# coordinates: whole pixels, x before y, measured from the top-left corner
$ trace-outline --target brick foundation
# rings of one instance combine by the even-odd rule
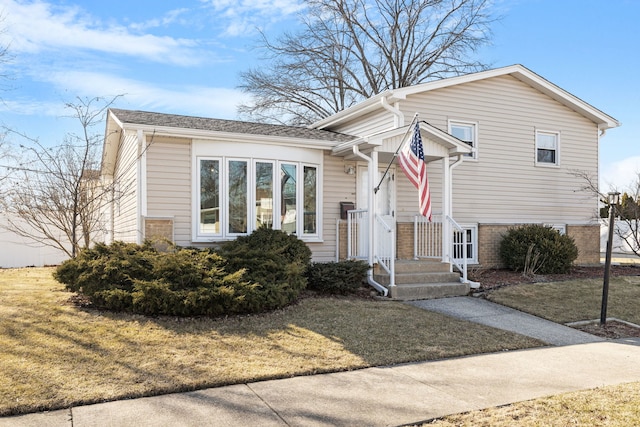
[[[172,242],[174,241],[173,228],[173,219],[165,218],[160,219],[156,218],[145,218],[144,223],[144,236],[146,240],[164,240]]]
[[[484,268],[502,268],[504,266],[500,258],[499,251],[500,243],[503,236],[512,225],[486,224],[478,224],[478,263]]]
[[[499,251],[501,241],[503,236],[509,229],[519,225],[509,224],[478,224],[478,258],[479,266],[483,268],[503,268],[504,266],[500,258]],[[573,238],[579,251],[579,255],[575,262],[578,265],[596,265],[600,263],[600,229],[598,225],[573,225],[566,228],[567,235]],[[413,259],[414,253],[414,223],[396,223],[396,234],[397,238],[396,253],[397,259]],[[346,221],[339,225],[340,236],[339,259],[345,259],[347,252],[347,226]]]
[[[579,251],[575,264],[580,265],[600,265],[600,225],[568,225],[566,231],[568,236],[573,238]]]

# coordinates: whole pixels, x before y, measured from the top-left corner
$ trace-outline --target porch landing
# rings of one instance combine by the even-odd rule
[[[448,264],[431,260],[396,260],[395,265],[395,286],[390,287],[390,277],[386,272],[378,268],[374,269],[374,280],[389,289],[389,295],[392,299],[406,301],[468,295],[470,289],[469,284],[460,282],[460,273],[450,273]]]

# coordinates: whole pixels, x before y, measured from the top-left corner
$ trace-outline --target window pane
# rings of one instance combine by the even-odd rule
[[[317,208],[317,187],[316,168],[314,167],[304,166],[304,234],[315,234],[317,230],[316,212]]]
[[[555,150],[557,146],[556,141],[556,135],[550,134],[540,134],[539,132],[537,139],[537,144],[538,148]]]
[[[556,151],[554,150],[542,149],[538,149],[537,152],[537,161],[540,163],[548,163],[555,164],[556,162]]]
[[[229,221],[228,225],[229,233],[247,233],[247,168],[247,161],[229,161],[229,203],[228,207],[229,211]]]
[[[453,136],[465,142],[470,143],[470,145],[473,145],[473,126],[467,125],[469,126],[459,125],[452,125],[451,128]]]
[[[263,226],[269,228],[273,228],[273,163],[256,162],[256,228]]]
[[[296,195],[296,176],[296,165],[286,164],[282,164],[280,174],[281,196],[282,199],[281,204],[282,230],[290,234],[296,234],[296,202],[297,204]]]
[[[200,160],[200,232],[205,233],[220,233],[220,209],[219,190],[220,186],[219,175],[219,160]]]

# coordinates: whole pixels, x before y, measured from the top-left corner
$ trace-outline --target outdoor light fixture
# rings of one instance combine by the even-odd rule
[[[607,305],[611,259],[612,253],[613,235],[614,229],[615,213],[620,197],[620,192],[608,192],[609,216],[609,225],[604,274],[603,285],[603,290],[601,311],[600,322],[600,326],[604,326],[606,322]]]
[[[345,168],[345,173],[349,175],[353,175],[355,174],[355,170],[354,166],[350,165]]]

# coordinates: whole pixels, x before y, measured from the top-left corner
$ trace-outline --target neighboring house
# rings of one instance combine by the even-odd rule
[[[521,65],[516,65],[384,92],[306,128],[242,122],[113,109],[108,114],[102,170],[103,179],[115,181],[114,201],[108,209],[110,239],[140,242],[147,238],[164,237],[184,246],[204,246],[238,237],[263,225],[293,233],[309,244],[315,261],[328,261],[359,256],[390,271],[389,282],[378,289],[394,287],[395,259],[435,258],[445,263],[467,263],[483,267],[500,266],[498,247],[501,236],[509,227],[532,223],[550,225],[574,238],[579,248],[579,264],[598,264],[600,259],[600,227],[597,218],[598,198],[581,190],[585,183],[571,172],[580,171],[597,177],[599,140],[606,130],[620,125],[615,119],[551,83]],[[430,184],[434,216],[431,224],[418,215],[418,193],[399,168],[393,154],[413,130],[408,127],[417,112]]]
[[[64,252],[58,249],[35,242],[3,228],[7,223],[7,219],[4,214],[0,214],[0,268],[39,267],[43,266],[58,265],[68,258]]]

